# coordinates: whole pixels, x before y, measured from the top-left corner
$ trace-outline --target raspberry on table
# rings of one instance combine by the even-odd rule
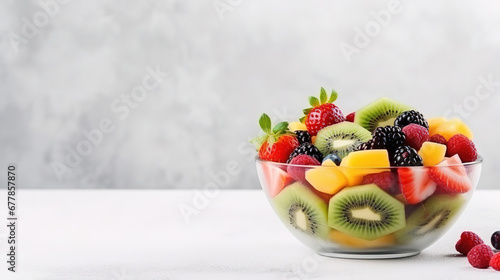
[[[500,253],[495,253],[497,254],[494,254],[490,260],[490,261],[489,265],[494,269],[498,271],[500,271]]]
[[[470,231],[464,231],[461,235],[461,236],[455,247],[458,252],[464,255],[467,255],[472,248],[480,244],[484,243],[482,239],[476,234]]]
[[[493,251],[492,251],[491,247],[485,244],[479,244],[470,250],[468,254],[467,253],[467,258],[469,262],[473,267],[478,268],[488,268],[489,266],[490,261],[493,255]]]

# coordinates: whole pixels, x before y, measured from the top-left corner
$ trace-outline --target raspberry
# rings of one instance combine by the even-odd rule
[[[422,166],[423,164],[422,158],[418,154],[415,149],[412,148],[408,146],[400,146],[394,153],[394,155],[392,159],[392,164],[395,166]]]
[[[446,156],[450,157],[456,154],[458,154],[462,162],[471,162],[476,160],[478,155],[477,156],[477,151],[475,146],[473,142],[463,134],[456,134],[449,139],[447,143],[447,149]]]
[[[445,145],[447,145],[447,141],[446,138],[439,134],[434,134],[436,135],[431,136],[429,140],[431,142],[437,143]]]
[[[375,129],[373,133],[373,138],[375,139],[379,139],[384,138],[385,140],[385,148],[389,150],[389,151],[393,151],[404,144],[405,140],[405,135],[400,127],[392,126],[387,126],[383,127],[380,127]]]
[[[416,124],[410,124],[406,126],[402,129],[402,130],[406,137],[405,144],[406,145],[411,147],[418,151],[421,147],[424,142],[429,140],[429,134],[428,130],[424,127],[420,125]]]
[[[301,166],[293,166],[296,165],[320,165],[320,162],[315,158],[311,156],[303,154],[299,155],[298,155],[292,159],[290,163],[291,165],[287,167],[287,171],[290,176],[297,181],[305,183],[307,182],[305,178],[305,174],[306,168],[305,168]]]
[[[311,143],[311,135],[307,132],[309,131],[303,130],[298,130],[294,132],[297,136],[297,138],[299,142],[299,144],[307,143]]]
[[[490,246],[483,244],[479,244],[470,250],[468,254],[467,253],[467,258],[469,262],[473,267],[478,268],[488,268],[489,266],[490,261],[493,255],[493,252]]]
[[[292,151],[287,162],[287,163],[291,163],[292,159],[297,156],[302,154],[314,157],[314,158],[320,162],[322,161],[323,157],[322,153],[317,149],[317,147],[309,143],[302,143],[302,144]]]
[[[371,184],[371,183],[375,184],[387,192],[391,193],[395,193],[397,190],[399,185],[397,179],[398,181],[397,175],[390,171],[384,171],[386,172],[382,172],[373,174],[369,174],[364,177],[361,184]]]
[[[498,271],[500,271],[500,253],[495,253],[490,260],[489,265],[494,269]]]
[[[482,239],[476,234],[472,232],[468,231],[464,231],[461,235],[460,240],[457,242],[455,247],[457,251],[464,255],[467,255],[472,248],[480,244],[484,243]]]
[[[346,116],[346,121],[353,122],[354,122],[355,114],[355,112],[353,112],[349,114]]]
[[[402,113],[395,119],[394,124],[396,126],[402,127],[402,128],[412,123],[420,125],[424,127],[425,127],[428,131],[429,127],[428,123],[422,114],[414,110],[410,110],[412,111],[407,111]]]

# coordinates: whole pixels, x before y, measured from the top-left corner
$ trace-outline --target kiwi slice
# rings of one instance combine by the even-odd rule
[[[375,240],[405,227],[405,221],[404,204],[389,195],[374,184],[370,184],[346,188],[333,196],[329,203],[328,222],[329,226],[350,236],[367,240]]]
[[[328,237],[329,229],[327,222],[327,206],[325,202],[301,183],[297,182],[284,188],[273,200],[274,205],[280,218],[286,225],[290,225],[302,232],[307,234],[324,238]]]
[[[360,125],[371,132],[373,132],[377,127],[392,126],[394,125],[394,121],[402,112],[412,110],[412,107],[395,101],[386,97],[384,97],[377,100],[358,110],[355,114],[355,118],[354,122]]]
[[[319,149],[323,156],[327,156],[329,154],[337,154],[340,158],[344,158],[349,153],[355,149],[358,145],[371,139],[372,137],[370,132],[359,125],[351,122],[343,122],[325,127],[318,132],[316,137],[315,146]]]
[[[401,241],[409,241],[423,237],[430,233],[442,230],[449,222],[462,208],[465,202],[465,198],[461,195],[438,194],[440,195],[435,195],[428,199],[416,210],[408,217],[406,227],[396,233],[397,239]]]

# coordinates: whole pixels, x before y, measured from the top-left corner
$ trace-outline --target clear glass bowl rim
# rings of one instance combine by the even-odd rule
[[[285,163],[273,162],[274,161],[261,160],[257,155],[255,159],[257,163],[258,162],[272,164],[277,166],[286,167],[292,166],[296,167],[309,168],[319,168],[317,167],[326,168],[335,168],[340,167],[348,169],[383,169],[387,170],[388,169],[411,168],[440,168],[456,166],[472,166],[481,165],[483,161],[483,156],[478,156],[477,160],[472,162],[468,162],[460,164],[445,165],[427,166],[398,166],[382,167],[360,166],[353,167],[339,166],[332,166],[310,165],[302,165]]]

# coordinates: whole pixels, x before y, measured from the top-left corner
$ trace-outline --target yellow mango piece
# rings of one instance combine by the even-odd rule
[[[317,136],[311,136],[311,142],[314,146],[315,145],[316,137]]]
[[[388,167],[390,166],[388,153],[386,149],[374,149],[372,150],[367,150],[355,151],[348,154],[341,162],[341,166],[352,167]]]
[[[447,121],[439,126],[435,131],[435,134],[439,134],[443,136],[446,140],[448,140],[453,136],[457,134],[462,134],[469,138],[471,140],[473,140],[473,135],[471,131],[467,125],[465,123],[458,119],[454,119]]]
[[[444,117],[438,117],[436,118],[430,118],[426,121],[428,121],[429,129],[429,135],[432,136],[435,134],[436,134],[435,131],[439,126],[447,121]]]
[[[342,159],[340,166],[345,168],[341,169],[346,177],[348,181],[348,185],[353,186],[361,184],[362,180],[365,175],[387,171],[390,166],[389,156],[387,150],[383,149],[375,149],[373,150],[365,150],[352,152]]]
[[[317,190],[323,193],[332,194],[336,193],[346,186],[348,182],[342,171],[337,167],[318,167],[320,168],[310,169],[306,171],[305,176],[306,180]]]
[[[298,122],[290,122],[288,126],[289,130],[293,131],[302,130],[307,130],[306,125],[304,123]]]
[[[423,160],[423,165],[426,166],[434,166],[438,164],[443,161],[446,153],[447,148],[446,145],[441,144],[427,141],[423,143],[418,153],[422,158]]]
[[[393,234],[387,235],[374,240],[366,240],[350,236],[346,234],[336,230],[332,230],[329,235],[329,239],[334,242],[338,243],[347,247],[364,249],[371,248],[376,248],[389,246],[395,243],[395,238]]]

